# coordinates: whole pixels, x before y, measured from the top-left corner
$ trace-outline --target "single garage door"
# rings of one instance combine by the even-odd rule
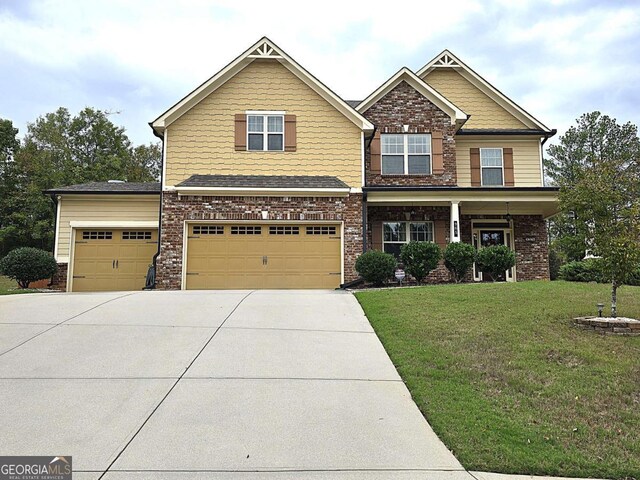
[[[341,281],[341,244],[340,225],[284,224],[189,224],[188,231],[186,289],[214,289],[337,288]]]
[[[157,249],[157,229],[88,229],[84,230],[76,230],[74,251],[72,291],[78,292],[85,291],[116,291],[139,290],[144,287],[148,268]]]

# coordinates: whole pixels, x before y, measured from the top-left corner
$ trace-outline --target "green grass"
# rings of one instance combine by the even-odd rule
[[[35,292],[38,290],[28,289],[20,289],[16,281],[0,275],[0,295],[16,294],[31,293]]]
[[[355,294],[420,409],[439,436],[467,469],[520,474],[640,479],[640,337],[603,336],[573,327],[571,319],[576,316],[594,314],[597,301],[606,303],[609,293],[607,285],[558,282],[505,283],[429,286],[418,288],[362,291]],[[624,287],[619,290],[619,315],[640,318],[640,287]]]

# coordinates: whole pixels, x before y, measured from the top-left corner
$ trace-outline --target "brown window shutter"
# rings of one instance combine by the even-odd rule
[[[371,164],[371,173],[376,174],[381,174],[381,155],[380,134],[377,130],[370,144]]]
[[[504,175],[504,186],[514,186],[514,176],[513,153],[513,148],[503,148],[503,153]]]
[[[374,250],[382,251],[383,247],[383,225],[381,221],[371,222],[372,239],[372,243],[371,247],[373,251]]]
[[[481,181],[480,158],[480,148],[471,148],[470,151],[471,183],[472,186],[481,186]]]
[[[444,173],[443,158],[443,133],[440,131],[432,132],[432,174],[436,175],[440,175]]]
[[[434,237],[435,243],[439,245],[443,250],[446,246],[446,220],[435,220],[434,223]]]
[[[295,152],[297,147],[296,132],[296,115],[284,115],[285,128],[284,132],[285,144],[285,152]]]
[[[247,148],[246,142],[247,132],[247,123],[245,114],[235,114],[235,151],[245,151]]]

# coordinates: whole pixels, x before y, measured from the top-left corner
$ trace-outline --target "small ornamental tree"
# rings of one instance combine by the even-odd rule
[[[453,277],[456,283],[460,283],[472,267],[476,257],[476,250],[472,245],[460,242],[449,243],[446,248],[444,254],[444,262],[445,266],[449,271]]]
[[[485,247],[479,250],[477,254],[477,265],[480,271],[486,272],[490,274],[494,282],[507,270],[511,268],[515,265],[515,254],[506,245],[492,245],[494,246]]]
[[[394,275],[396,264],[396,260],[394,256],[380,251],[371,250],[364,253],[357,258],[355,266],[356,270],[359,274],[366,282],[371,283],[376,286],[382,286],[390,278]]]
[[[12,250],[0,261],[0,273],[12,279],[15,279],[21,288],[28,288],[30,283],[40,280],[52,277],[57,271],[57,263],[51,254],[43,250],[29,247],[23,247]]]
[[[400,258],[404,265],[406,272],[416,279],[419,285],[429,273],[436,268],[441,257],[441,251],[439,246],[432,242],[424,242],[412,241],[401,246]]]

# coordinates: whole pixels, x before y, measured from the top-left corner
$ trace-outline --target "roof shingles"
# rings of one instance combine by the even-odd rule
[[[55,188],[44,191],[50,194],[61,193],[74,194],[109,193],[132,194],[159,194],[161,189],[159,182],[90,182],[88,183],[78,184]]]
[[[317,189],[349,189],[348,185],[336,177],[330,176],[286,176],[276,175],[272,176],[266,175],[193,175],[186,180],[178,184],[177,187],[192,187],[213,188],[217,187],[226,188],[259,188],[292,189],[304,188]]]

